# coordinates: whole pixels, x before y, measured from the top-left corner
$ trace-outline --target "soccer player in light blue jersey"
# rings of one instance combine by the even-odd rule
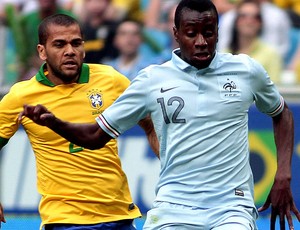
[[[248,128],[248,111],[253,102],[259,110],[272,118],[278,161],[277,170],[272,187],[266,202],[258,211],[263,211],[271,207],[271,229],[275,230],[275,222],[278,215],[280,219],[280,229],[285,229],[285,220],[293,230],[292,212],[300,221],[300,214],[295,205],[290,188],[291,174],[291,161],[293,150],[293,116],[284,100],[262,66],[247,55],[236,55],[216,52],[216,46],[218,39],[218,13],[211,0],[183,0],[178,4],[175,14],[174,36],[180,48],[173,51],[171,60],[161,65],[152,65],[142,70],[116,102],[97,117],[95,124],[75,124],[60,120],[43,106],[24,106],[24,111],[19,115],[28,117],[40,125],[47,126],[73,143],[86,148],[101,148],[110,138],[115,138],[138,123],[138,121],[150,114],[158,137],[161,166],[160,176],[156,190],[156,197],[152,209],[148,212],[144,229],[215,230],[257,230],[256,221],[258,214],[253,197],[254,183],[249,161]]]

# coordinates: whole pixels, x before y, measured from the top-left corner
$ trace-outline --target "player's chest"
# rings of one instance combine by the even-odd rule
[[[169,117],[179,117],[179,115],[186,117],[204,116],[205,117],[214,117],[217,119],[222,119],[222,116],[233,116],[237,113],[245,113],[253,102],[253,95],[246,84],[236,76],[222,77],[215,76],[211,79],[199,78],[193,78],[188,81],[180,79],[161,82],[161,85],[152,90],[151,101],[153,110],[161,110],[162,114]]]

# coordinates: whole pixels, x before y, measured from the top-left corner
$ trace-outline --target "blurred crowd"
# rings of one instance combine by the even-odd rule
[[[67,14],[77,18],[82,25],[86,51],[85,62],[109,64],[131,80],[135,77],[139,70],[151,64],[160,64],[171,58],[171,51],[178,47],[173,38],[173,21],[175,8],[179,0],[0,0],[0,87],[2,92],[7,91],[14,82],[25,80],[34,76],[41,65],[41,61],[37,55],[36,46],[38,42],[37,27],[44,18],[52,14],[59,13]],[[221,52],[246,53],[262,64],[268,72],[274,83],[279,84],[295,84],[300,82],[300,1],[288,0],[213,0],[219,12],[219,38],[217,50]]]

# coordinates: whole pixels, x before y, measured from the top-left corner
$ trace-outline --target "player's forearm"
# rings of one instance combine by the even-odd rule
[[[145,132],[146,133],[149,144],[151,147],[151,148],[157,157],[160,158],[159,153],[159,144],[158,139],[156,133],[154,129],[154,126],[152,121],[150,117],[150,116],[145,117],[147,118],[142,119],[139,123],[139,124],[143,129]]]
[[[160,159],[159,148],[159,144],[155,131],[153,130],[152,132],[147,134],[147,138],[150,146],[151,146],[151,148],[157,157],[159,159]]]
[[[85,148],[92,149],[96,149],[101,148],[112,138],[108,134],[104,132],[96,122],[93,124],[87,124],[72,123],[65,121],[59,119],[43,105],[39,104],[35,106],[29,105],[24,105],[24,110],[19,114],[18,121],[21,122],[24,116],[27,117],[37,124],[44,126],[46,126],[72,143]]]
[[[61,119],[55,118],[54,122],[51,122],[51,124],[47,125],[52,130],[72,143],[85,148],[92,149],[98,149],[103,147],[111,138],[110,136],[103,132],[100,128],[97,123],[91,124],[86,124],[72,123],[60,120]]]
[[[274,136],[277,149],[277,170],[276,177],[281,177],[285,179],[291,179],[291,163],[293,151],[294,143],[294,124],[293,115],[291,111],[289,110],[287,105],[285,103],[285,107],[282,113],[273,119]]]

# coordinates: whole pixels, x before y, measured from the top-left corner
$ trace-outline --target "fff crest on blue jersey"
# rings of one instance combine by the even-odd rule
[[[235,88],[236,90],[236,85],[234,81],[227,79],[227,82],[223,85],[223,89],[225,89],[227,91],[232,92]]]
[[[219,85],[220,89],[221,95],[223,98],[230,98],[239,97],[241,93],[238,87],[238,80],[237,76],[232,75],[230,76],[218,76]]]
[[[88,98],[90,102],[90,106],[91,104],[92,108],[97,109],[101,108],[103,105],[103,100],[102,95],[100,91],[96,89],[95,89],[88,91]]]

